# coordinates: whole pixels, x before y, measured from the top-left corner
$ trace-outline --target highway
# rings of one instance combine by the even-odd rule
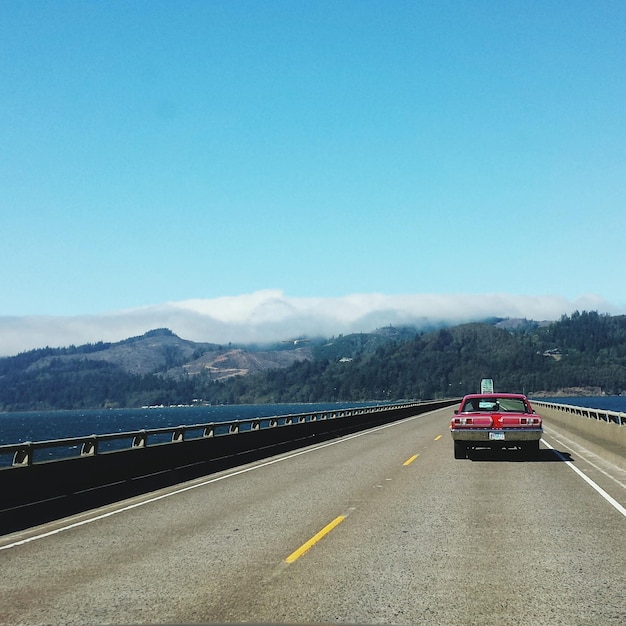
[[[566,433],[547,427],[539,456],[527,457],[515,452],[479,453],[471,459],[455,460],[448,428],[451,407],[210,476],[61,521],[0,538],[0,624],[92,624],[275,623],[572,625],[576,624],[626,624],[626,472],[572,442]]]

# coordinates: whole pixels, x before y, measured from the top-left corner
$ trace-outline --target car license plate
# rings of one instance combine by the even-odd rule
[[[489,432],[489,439],[492,440],[505,440],[505,433],[503,432]]]

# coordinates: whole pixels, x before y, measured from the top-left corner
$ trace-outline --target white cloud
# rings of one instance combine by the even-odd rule
[[[499,294],[461,294],[455,295],[417,294],[411,295],[353,294],[335,298],[299,298],[286,296],[279,290],[267,290],[237,296],[181,301],[104,314],[60,317],[44,316],[0,317],[0,355],[11,355],[34,348],[67,346],[102,341],[117,341],[164,326],[185,339],[223,344],[228,343],[270,342],[301,336],[330,336],[355,332],[365,332],[391,324],[462,323],[494,316],[543,320],[555,320],[576,310],[616,314],[623,313],[598,296],[588,294],[572,301],[559,296],[534,296]]]

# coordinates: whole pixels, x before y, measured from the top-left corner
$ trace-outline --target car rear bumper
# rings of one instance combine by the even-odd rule
[[[512,442],[518,442],[539,441],[543,433],[543,429],[475,429],[466,428],[462,429],[451,429],[450,432],[454,441],[483,442],[493,444]]]

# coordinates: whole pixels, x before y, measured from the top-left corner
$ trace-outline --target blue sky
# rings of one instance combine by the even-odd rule
[[[0,207],[2,242],[0,249],[0,327],[21,318],[99,316],[192,300],[215,302],[267,292],[298,303],[313,298],[335,302],[353,294],[416,295],[481,295],[560,299],[565,313],[588,297],[610,313],[626,313],[626,79],[626,4],[616,1],[271,1],[31,1],[0,4]]]

